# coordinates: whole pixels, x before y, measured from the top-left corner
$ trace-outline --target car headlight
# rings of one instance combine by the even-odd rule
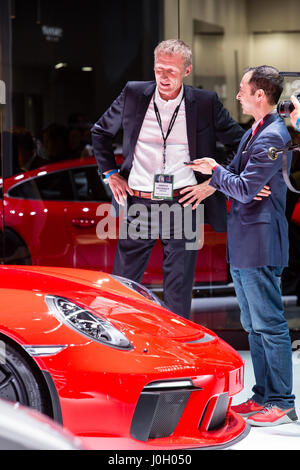
[[[113,278],[132,290],[133,290],[149,300],[153,301],[157,304],[166,308],[167,308],[164,304],[151,290],[140,284],[132,280],[122,277],[115,275],[109,275]]]
[[[102,344],[114,347],[128,350],[132,349],[132,345],[123,333],[116,328],[106,319],[95,314],[89,310],[63,297],[51,295],[46,295],[45,300],[50,311],[67,325],[84,335]]]

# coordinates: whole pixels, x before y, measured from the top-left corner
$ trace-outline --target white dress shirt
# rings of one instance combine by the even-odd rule
[[[185,160],[190,162],[186,125],[185,103],[183,98],[181,103],[177,117],[171,132],[167,140],[166,157],[166,164],[163,172],[163,140],[161,132],[156,116],[154,108],[153,98],[152,98],[145,116],[135,148],[132,168],[129,176],[128,183],[130,188],[147,192],[152,192],[153,188],[154,175],[158,173],[170,174],[174,175],[174,189],[178,189],[184,187],[197,184],[193,170],[184,165]],[[181,91],[177,97],[173,100],[166,101],[161,98],[157,89],[155,91],[154,98],[160,114],[164,133],[166,135],[169,125],[172,116],[183,95],[183,86]]]

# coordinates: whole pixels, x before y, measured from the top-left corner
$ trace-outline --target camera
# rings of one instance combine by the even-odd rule
[[[280,101],[277,106],[277,113],[283,118],[287,118],[289,117],[291,112],[295,109],[293,104],[290,100],[286,100],[284,101]],[[300,101],[300,93],[299,93],[294,96],[299,100],[297,101]]]

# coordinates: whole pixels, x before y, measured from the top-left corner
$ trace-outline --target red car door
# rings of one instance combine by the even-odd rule
[[[70,173],[74,192],[74,201],[68,205],[66,212],[67,227],[74,251],[74,267],[107,271],[111,273],[117,240],[116,237],[109,238],[104,236],[100,236],[98,226],[102,219],[106,218],[111,206],[111,194],[108,186],[104,185],[99,178],[96,165],[83,165],[72,168]],[[118,219],[112,219],[111,223],[118,224]]]
[[[63,266],[73,266],[73,247],[66,227],[66,209],[73,199],[71,181],[67,170],[50,172],[46,171],[21,174],[4,180],[4,219],[5,223],[6,245],[11,246],[11,254],[12,260],[6,259],[7,264],[12,262],[24,264],[18,255],[18,251],[26,249],[30,255],[32,264],[36,265]]]

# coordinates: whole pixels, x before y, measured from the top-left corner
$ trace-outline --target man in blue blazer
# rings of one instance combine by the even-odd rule
[[[92,128],[93,145],[100,172],[108,183],[113,193],[113,203],[115,207],[127,200],[128,213],[133,204],[143,205],[149,209],[155,205],[168,204],[172,208],[176,205],[191,205],[196,208],[205,197],[205,219],[217,231],[226,231],[226,198],[209,185],[209,178],[194,174],[193,170],[185,166],[184,162],[196,159],[199,155],[215,155],[217,140],[232,148],[237,148],[244,131],[230,116],[215,93],[183,85],[184,78],[189,75],[192,69],[192,56],[190,48],[180,40],[167,40],[159,44],[155,51],[155,81],[145,82],[129,82],[118,97]],[[170,310],[188,318],[190,311],[194,274],[197,254],[197,250],[186,250],[184,237],[180,240],[174,236],[171,226],[171,237],[165,238],[159,226],[160,237],[163,245],[164,257],[162,269],[164,277],[164,299]],[[151,238],[119,239],[113,270],[114,273],[141,282],[154,242]],[[152,199],[153,181],[156,172],[158,182],[164,177],[158,173],[169,173],[173,181],[173,200]],[[123,131],[123,153],[124,161],[118,173],[113,150],[113,139],[121,127]],[[192,214],[192,223],[195,224],[195,209]],[[161,116],[161,129],[159,121]]]
[[[232,203],[228,220],[228,232],[227,253],[238,301],[241,309],[241,322],[248,335],[256,382],[251,399],[233,408],[248,419],[249,423],[254,426],[272,426],[291,422],[297,420],[295,409],[295,398],[292,392],[292,353],[288,325],[285,319],[280,286],[280,277],[283,269],[288,263],[288,224],[285,216],[286,190],[282,172],[282,154],[274,161],[267,156],[270,147],[283,148],[290,140],[290,135],[283,121],[274,108],[280,96],[283,86],[283,79],[273,67],[263,66],[248,69],[242,78],[237,98],[241,103],[244,113],[254,117],[255,123],[243,136],[236,154],[229,166],[225,168],[210,158],[197,159],[193,168],[206,174],[213,174],[209,184],[232,199]],[[266,184],[270,187],[271,195],[258,202],[254,197]]]

